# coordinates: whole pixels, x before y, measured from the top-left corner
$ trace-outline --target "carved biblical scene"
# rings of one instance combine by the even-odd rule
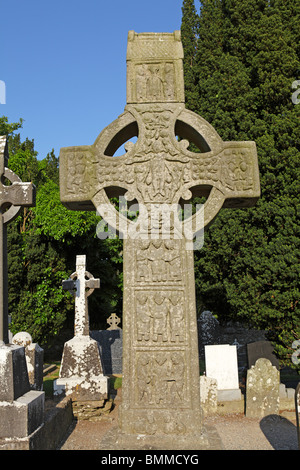
[[[69,195],[80,195],[83,197],[93,188],[96,182],[96,176],[93,172],[93,168],[91,156],[91,153],[83,150],[81,152],[80,147],[78,150],[66,153],[67,157],[67,169],[66,188]]]
[[[135,83],[136,101],[141,102],[174,101],[175,97],[174,74],[174,66],[172,62],[160,63],[140,64],[135,66]]]
[[[154,108],[150,107],[140,109],[139,119],[142,118],[139,123],[140,127],[145,129],[143,133],[144,139],[137,144],[135,157],[126,161],[126,171],[130,172],[134,177],[136,191],[134,196],[147,202],[156,202],[171,203],[175,195],[185,182],[189,180],[191,166],[189,158],[182,153],[182,148],[180,144],[174,144],[171,137],[175,137],[173,122],[173,110],[165,107],[157,106]],[[134,172],[129,170],[134,166]],[[137,111],[132,108],[133,113]]]
[[[137,367],[136,371],[137,377],[137,381],[136,404],[149,407],[159,407],[184,405],[187,393],[186,388],[186,369],[185,356],[183,351],[169,351],[167,352],[138,352],[136,356],[137,358]]]
[[[150,239],[148,240],[141,240],[137,241],[136,261],[136,279],[137,283],[171,283],[180,283],[182,280],[182,260],[179,243],[175,240]]]
[[[169,344],[180,343],[184,343],[186,338],[186,321],[184,309],[184,295],[182,291],[145,291],[136,291],[135,323],[136,331],[136,344],[156,344],[168,346]]]

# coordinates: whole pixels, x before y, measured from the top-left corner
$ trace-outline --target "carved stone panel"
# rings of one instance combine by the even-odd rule
[[[135,322],[136,328],[135,345],[149,344],[158,345],[162,347],[177,343],[184,343],[186,340],[186,319],[184,301],[184,295],[183,291],[172,290],[168,291],[140,290],[136,290]]]
[[[144,351],[136,353],[136,373],[138,378],[137,382],[136,397],[136,406],[144,408],[161,408],[189,406],[190,402],[189,398],[186,374],[186,359],[184,351],[166,351],[162,352],[158,351],[154,353],[151,349],[150,351]]]
[[[180,244],[178,244],[178,240],[151,239],[149,240],[145,240],[137,241],[136,260],[135,275],[136,273],[136,282],[140,285],[144,283],[159,283],[157,284],[167,283],[171,285],[180,283],[182,280],[181,270],[182,266],[182,254],[180,248]]]

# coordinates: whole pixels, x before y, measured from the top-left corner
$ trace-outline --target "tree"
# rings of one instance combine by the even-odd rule
[[[240,210],[222,210],[211,228],[206,230],[204,248],[195,254],[196,286],[198,299],[214,312],[220,320],[233,319],[242,321],[258,328],[266,329],[282,362],[291,365],[292,343],[300,337],[299,309],[299,267],[300,243],[297,210],[299,194],[299,151],[300,145],[299,108],[291,102],[291,85],[300,72],[299,33],[300,6],[298,1],[236,0],[206,0],[201,2],[197,44],[197,85],[199,97],[196,111],[211,123],[224,140],[253,140],[257,143],[261,185],[261,198],[253,209]],[[194,110],[194,100],[186,105]]]
[[[8,136],[12,134],[18,129],[22,127],[23,121],[21,118],[18,123],[13,123],[9,124],[8,122],[8,118],[6,116],[2,116],[1,118],[0,116],[0,135],[8,135]]]
[[[184,58],[183,63],[185,82],[185,94],[191,110],[197,109],[198,99],[197,87],[195,86],[197,82],[197,63],[196,61],[198,41],[198,22],[199,20],[193,0],[183,0],[182,13],[181,38],[184,49]]]
[[[62,290],[62,280],[67,279],[75,269],[76,255],[82,253],[87,254],[87,267],[95,276],[101,278],[101,289],[95,291],[89,302],[90,323],[92,328],[106,328],[106,318],[114,311],[120,311],[122,301],[121,248],[119,240],[98,240],[96,230],[99,219],[94,212],[75,212],[67,210],[60,202],[59,191],[58,159],[53,150],[42,160],[37,160],[37,153],[34,149],[34,141],[27,138],[23,143],[16,132],[23,122],[10,124],[5,116],[0,121],[1,132],[7,135],[10,152],[9,167],[24,181],[32,181],[37,189],[36,206],[22,209],[19,216],[8,226],[8,272],[9,288],[8,292],[9,312],[12,318],[10,329],[14,334],[20,331],[28,331],[36,342],[43,346],[50,346],[58,337],[62,330],[67,328],[74,329],[74,300],[69,293]]]

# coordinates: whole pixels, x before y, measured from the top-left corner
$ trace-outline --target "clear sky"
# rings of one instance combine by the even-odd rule
[[[126,104],[126,52],[128,31],[133,30],[137,32],[171,32],[181,28],[182,0],[16,0],[1,1],[0,18],[0,41],[1,45],[0,80],[5,83],[6,94],[5,105],[0,98],[0,116],[6,115],[10,122],[17,122],[20,117],[24,119],[21,135],[22,139],[34,139],[39,160],[43,158],[53,148],[57,157],[61,147],[76,145],[89,145],[93,143],[101,130],[118,117],[123,111]]]

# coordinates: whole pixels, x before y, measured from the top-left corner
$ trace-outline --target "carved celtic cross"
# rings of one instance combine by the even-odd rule
[[[101,132],[93,145],[76,147],[62,148],[60,155],[60,178],[61,200],[69,208],[75,210],[97,210],[108,223],[124,236],[123,365],[123,385],[121,419],[121,432],[133,435],[141,434],[167,436],[171,435],[184,436],[201,432],[197,327],[196,318],[193,251],[187,249],[187,240],[212,221],[222,207],[248,207],[255,203],[260,193],[256,148],[255,142],[224,142],[210,124],[198,115],[186,109],[184,104],[183,51],[179,30],[172,33],[136,33],[130,30],[128,38],[127,61],[127,105],[123,114]],[[207,199],[201,210],[202,218],[195,214],[188,218],[189,233],[182,229],[183,223],[170,208],[189,200],[194,196],[205,196]],[[110,203],[110,197],[124,195],[127,201],[138,202],[139,215],[136,221],[130,221]],[[113,157],[117,149],[126,142],[126,154]],[[198,147],[199,153],[190,152],[189,142]],[[163,214],[170,211],[168,224],[162,222]],[[126,141],[137,136],[136,143]]]
[[[8,344],[8,318],[7,277],[7,224],[17,216],[22,207],[29,207],[35,205],[35,186],[31,183],[23,183],[16,174],[6,167],[8,162],[8,149],[6,136],[0,136],[0,340]],[[5,180],[8,180],[11,184],[7,185]]]
[[[62,286],[64,290],[68,290],[71,294],[75,296],[75,313],[74,332],[75,336],[89,336],[89,325],[88,304],[87,297],[93,293],[95,288],[100,288],[100,279],[95,279],[86,269],[86,255],[76,255],[76,271],[72,273],[69,279],[62,282]]]

